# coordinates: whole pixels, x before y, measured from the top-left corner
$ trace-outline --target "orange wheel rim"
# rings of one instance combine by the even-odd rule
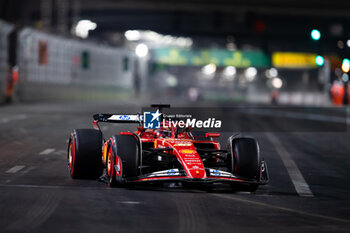
[[[70,143],[69,148],[69,166],[72,167],[73,158],[72,155],[72,143]]]
[[[109,176],[111,173],[111,167],[112,163],[111,158],[111,154],[109,150],[108,154],[107,158],[108,156],[107,163],[107,172]]]

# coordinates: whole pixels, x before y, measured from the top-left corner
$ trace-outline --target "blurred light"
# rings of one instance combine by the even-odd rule
[[[147,56],[148,52],[148,47],[144,44],[138,44],[136,47],[135,52],[138,57],[143,57]]]
[[[338,48],[343,49],[344,47],[344,42],[340,40],[337,42],[337,44]]]
[[[140,32],[136,30],[129,30],[125,32],[124,35],[125,36],[127,40],[132,41],[136,41],[140,40],[141,36]]]
[[[272,84],[273,87],[278,89],[282,87],[283,83],[281,79],[277,77],[275,77],[274,79],[273,77]]]
[[[190,89],[189,87],[188,94],[191,101],[195,101],[197,100],[199,96],[199,92],[197,88],[191,87]]]
[[[343,82],[348,82],[349,80],[349,75],[345,73],[342,75],[342,78]]]
[[[276,77],[278,74],[278,72],[276,68],[271,68],[269,71],[269,72],[271,76],[272,77]]]
[[[346,41],[348,42],[346,43],[349,48],[350,46],[350,39]]]
[[[225,68],[223,72],[224,76],[231,77],[233,77],[236,73],[236,68],[233,66],[229,66]]]
[[[343,67],[341,67],[343,72],[345,73],[349,72],[350,66],[350,60],[345,58],[344,60],[343,58],[342,66]]]
[[[232,42],[230,42],[226,44],[226,46],[227,50],[232,51],[236,50],[237,48],[236,44]]]
[[[315,61],[318,66],[322,66],[324,63],[324,58],[322,56],[318,55],[318,57],[317,55]]]
[[[176,77],[172,75],[169,75],[166,79],[167,86],[170,87],[176,87],[178,85],[178,81]]]
[[[267,70],[266,69],[265,76],[268,78],[272,78],[278,76],[278,72],[276,68],[271,68]]]
[[[313,40],[319,40],[321,38],[321,34],[319,30],[315,29],[314,28],[311,32],[311,36]]]
[[[177,47],[188,48],[192,46],[193,42],[192,38],[186,37],[177,37],[169,35],[163,35],[159,33],[153,31],[147,30],[129,30],[124,33],[124,35],[128,41],[141,41],[145,43],[150,44],[151,43],[156,45],[157,46],[173,46]]]
[[[257,69],[253,67],[250,67],[245,70],[245,75],[248,81],[252,81],[254,80],[256,75],[257,75]]]
[[[212,63],[210,64],[209,64],[203,67],[202,69],[202,73],[206,75],[211,75],[215,73],[216,71],[216,65]]]
[[[77,24],[75,28],[75,35],[84,39],[87,38],[90,30],[95,30],[97,28],[97,24],[89,20],[80,20]]]

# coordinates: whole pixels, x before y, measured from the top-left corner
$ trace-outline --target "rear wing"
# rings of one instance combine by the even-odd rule
[[[94,121],[98,122],[102,122],[119,123],[141,123],[142,119],[140,118],[142,118],[140,114],[134,115],[136,114],[120,114],[122,115],[116,114],[95,114],[94,116],[93,114]]]
[[[94,114],[93,117],[94,121],[92,126],[96,129],[100,129],[98,123],[99,122],[119,123],[136,123],[140,125],[142,125],[143,119],[143,114],[140,113],[136,114],[105,114],[102,113],[98,114]],[[158,108],[158,111],[162,112],[163,107],[164,108],[168,108],[171,106],[167,104],[153,104],[152,103],[151,108]]]

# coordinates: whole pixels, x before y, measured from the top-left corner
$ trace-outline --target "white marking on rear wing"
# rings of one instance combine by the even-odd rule
[[[107,119],[110,120],[115,120],[130,121],[140,121],[140,118],[142,118],[138,115],[112,115],[112,116]]]

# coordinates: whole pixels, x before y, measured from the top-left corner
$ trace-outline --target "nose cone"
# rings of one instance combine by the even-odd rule
[[[183,161],[183,165],[188,175],[194,178],[205,178],[206,176],[204,166],[200,157],[196,150],[190,149],[182,149],[184,150],[180,150],[179,153]]]
[[[204,168],[191,168],[189,169],[191,177],[196,178],[205,178],[206,176]]]

